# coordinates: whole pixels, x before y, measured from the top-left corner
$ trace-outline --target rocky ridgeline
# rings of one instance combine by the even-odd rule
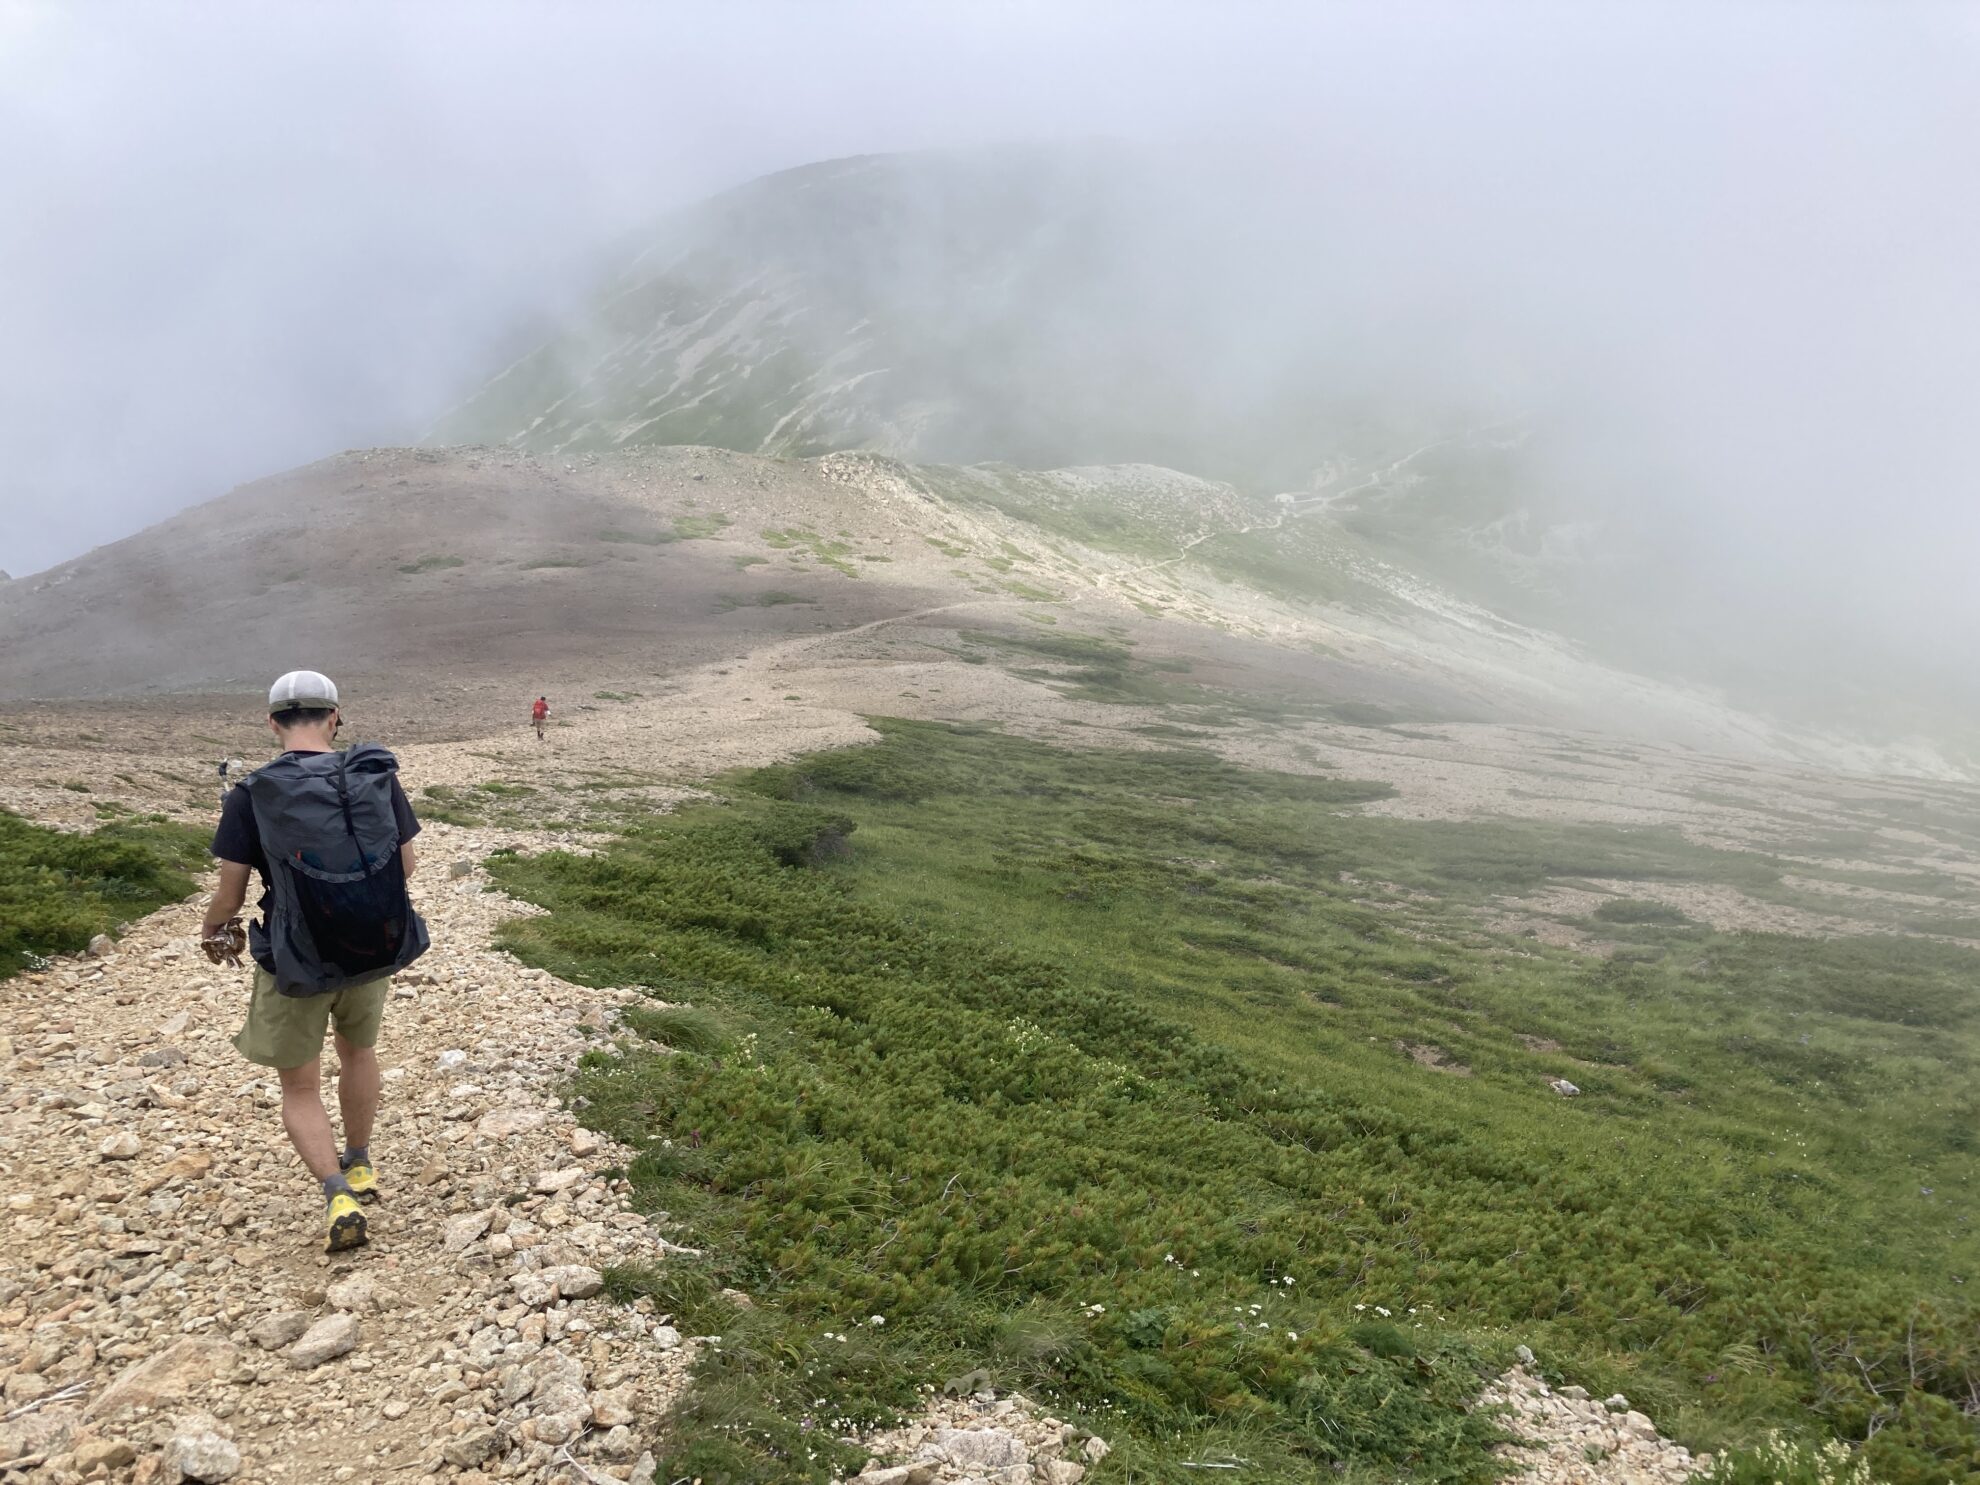
[[[437,947],[397,985],[379,1048],[387,1091],[373,1147],[385,1195],[371,1210],[371,1247],[332,1259],[322,1253],[321,1198],[282,1137],[276,1079],[240,1059],[229,1043],[246,1004],[247,972],[212,968],[193,946],[200,904],[169,906],[138,924],[117,944],[9,982],[0,1076],[0,1475],[52,1481],[336,1481],[398,1476],[591,1482],[651,1479],[653,1430],[682,1386],[694,1346],[646,1301],[618,1306],[602,1292],[601,1269],[619,1261],[663,1262],[669,1244],[652,1222],[627,1208],[625,1184],[600,1174],[630,1157],[579,1126],[554,1096],[579,1054],[605,1036],[621,994],[574,987],[488,948],[496,922],[521,910],[470,870],[425,872],[414,883]],[[430,826],[428,858],[480,857],[509,838]]]
[[[1500,1453],[1524,1467],[1520,1479],[1531,1485],[1681,1485],[1709,1467],[1710,1455],[1696,1455],[1660,1435],[1650,1417],[1630,1408],[1627,1398],[1619,1394],[1597,1402],[1585,1389],[1573,1385],[1554,1388],[1521,1365],[1502,1376],[1481,1396],[1480,1405],[1505,1407],[1507,1429],[1523,1443],[1501,1447]]]

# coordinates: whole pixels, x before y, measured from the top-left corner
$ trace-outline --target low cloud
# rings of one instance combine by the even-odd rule
[[[1699,597],[1743,632],[1836,647],[1859,665],[1903,647],[1917,663],[1954,665],[1980,604],[1968,568],[1979,534],[1963,420],[1980,390],[1980,33],[1967,10],[1923,5],[1210,7],[1199,5],[590,6],[0,8],[0,188],[15,207],[0,224],[0,567],[33,572],[249,478],[348,446],[408,440],[537,326],[551,324],[661,212],[756,174],[835,155],[992,142],[1114,139],[1175,154],[1169,223],[1230,213],[1259,248],[1252,319],[1232,319],[1232,361],[1262,375],[1325,331],[1329,356],[1424,402],[1519,407],[1547,431],[1546,496],[1621,527],[1644,556],[1631,573],[1680,615]]]

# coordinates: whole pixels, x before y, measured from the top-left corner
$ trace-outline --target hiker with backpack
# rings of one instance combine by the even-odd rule
[[[544,741],[549,707],[546,697],[540,695],[532,705],[531,718],[534,729],[540,743]]]
[[[248,1017],[233,1045],[251,1063],[276,1070],[281,1083],[283,1129],[326,1197],[327,1251],[346,1251],[367,1241],[366,1219],[360,1203],[375,1199],[378,1181],[367,1150],[382,1087],[375,1046],[392,976],[428,947],[426,926],[411,905],[406,885],[417,864],[412,841],[421,828],[396,777],[397,759],[382,746],[364,742],[340,753],[333,745],[341,720],[337,687],[317,671],[295,671],[278,678],[269,692],[269,723],[284,751],[226,794],[212,847],[221,877],[202,923],[201,947],[213,963],[238,965],[244,947],[255,963]],[[326,1030],[331,1031],[339,1061],[338,1096],[346,1143],[341,1157],[321,1096],[320,1057]],[[244,933],[239,922],[251,871],[262,878],[261,917]]]

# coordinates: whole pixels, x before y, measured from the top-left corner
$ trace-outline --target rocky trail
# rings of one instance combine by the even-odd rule
[[[650,1478],[651,1427],[681,1385],[694,1348],[646,1304],[617,1306],[602,1293],[600,1270],[615,1262],[663,1260],[668,1241],[602,1172],[626,1160],[561,1108],[555,1091],[582,1049],[609,1035],[619,994],[576,988],[489,948],[496,921],[524,908],[445,868],[513,841],[436,824],[428,829],[429,869],[415,881],[436,947],[396,984],[380,1046],[386,1092],[374,1144],[383,1183],[367,1249],[330,1259],[321,1250],[321,1200],[283,1139],[275,1078],[239,1058],[230,1043],[245,1000],[245,972],[210,966],[195,948],[199,901],[170,906],[144,920],[100,958],[61,962],[8,986],[7,1079],[0,1115],[6,1209],[0,1327],[7,1421],[0,1433],[0,1468],[49,1479],[313,1481],[424,1475],[561,1480]]]
[[[703,1339],[681,1333],[646,1300],[619,1305],[603,1289],[611,1264],[683,1261],[665,1216],[633,1212],[620,1169],[632,1155],[583,1128],[561,1099],[579,1055],[612,1040],[627,992],[579,987],[525,966],[492,945],[503,919],[536,910],[493,890],[479,864],[495,849],[584,848],[585,835],[428,823],[414,889],[435,947],[395,985],[379,1046],[386,1092],[372,1148],[382,1178],[367,1250],[323,1255],[320,1198],[281,1134],[277,1080],[234,1053],[248,973],[209,965],[194,944],[204,893],[135,922],[115,941],[7,982],[0,1075],[0,1479],[293,1482],[412,1479],[652,1482],[659,1430]],[[1072,1485],[1108,1453],[1105,1444],[1017,1399],[989,1394],[932,1405],[928,1415],[878,1439],[864,1485]],[[1489,1400],[1513,1408],[1534,1479],[1550,1485],[1641,1485],[1685,1479],[1693,1463],[1638,1414],[1578,1401],[1514,1372]],[[623,766],[633,758],[676,779],[850,740],[864,731],[855,718],[801,711],[737,751],[738,706],[685,707],[676,698],[661,758],[644,708],[589,719],[585,762]],[[535,780],[545,812],[572,765],[565,748],[517,738],[402,749],[410,788],[501,776]],[[690,791],[666,787],[650,800],[660,807]]]

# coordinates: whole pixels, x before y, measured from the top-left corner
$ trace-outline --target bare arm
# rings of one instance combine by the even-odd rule
[[[209,937],[241,911],[247,892],[250,868],[244,863],[221,861],[219,865],[219,879],[202,924],[202,937]]]
[[[417,855],[414,843],[407,842],[401,846],[401,854],[403,874],[406,879],[410,880],[415,873],[417,865]]]

